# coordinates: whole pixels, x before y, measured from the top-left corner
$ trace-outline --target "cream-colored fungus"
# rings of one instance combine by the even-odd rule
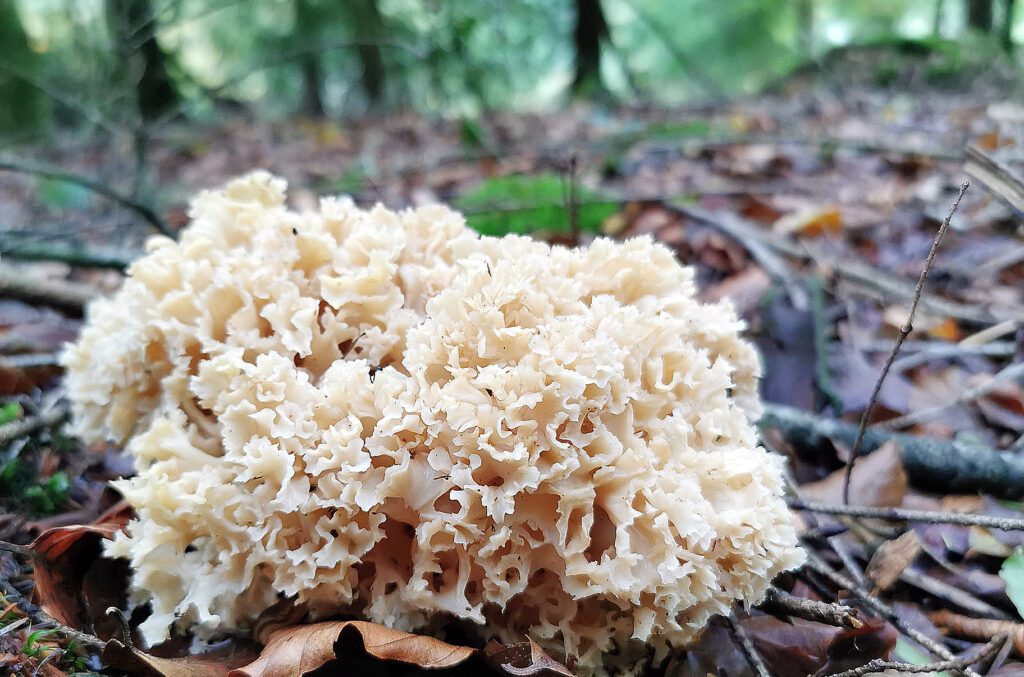
[[[399,629],[415,630],[447,616],[464,619],[509,642],[530,635],[550,651],[577,656],[582,673],[616,671],[695,638],[713,614],[727,613],[734,602],[758,603],[773,576],[802,562],[793,523],[782,498],[781,459],[756,445],[758,361],[730,305],[697,302],[692,272],[648,239],[597,241],[582,250],[554,247],[522,237],[482,238],[466,228],[460,215],[442,206],[395,212],[379,207],[364,212],[347,200],[325,199],[316,213],[295,213],[285,206],[285,182],[259,171],[197,198],[179,242],[155,237],[117,294],[90,307],[86,329],[63,356],[76,433],[86,440],[125,443],[139,474],[117,484],[138,515],[110,547],[110,554],[131,559],[136,599],[153,607],[141,631],[151,644],[166,639],[174,627],[203,633],[246,628],[281,595],[298,597],[317,618],[350,611]]]

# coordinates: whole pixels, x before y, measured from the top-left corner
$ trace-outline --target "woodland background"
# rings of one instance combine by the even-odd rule
[[[1020,675],[1024,640],[1024,84],[1024,11],[1012,0],[223,0],[0,0],[0,670],[18,674],[194,674],[195,663],[163,662],[106,641],[131,637],[104,613],[108,605],[125,609],[123,567],[99,557],[99,541],[125,518],[106,482],[132,469],[116,447],[86,450],[60,432],[65,415],[56,354],[77,333],[87,300],[117,287],[152,233],[174,234],[187,223],[187,199],[257,166],[288,178],[294,206],[313,206],[318,195],[348,193],[362,205],[452,202],[482,233],[522,232],[559,242],[651,234],[696,268],[703,300],[731,297],[765,358],[763,443],[786,457],[810,566],[781,580],[767,603],[715,623],[698,645],[650,668],[651,675],[863,675],[892,660],[920,673]],[[360,674],[414,674],[418,666],[379,661],[368,648],[373,631],[322,646],[293,645]],[[499,674],[566,674],[565,667],[535,659],[528,647],[474,657]],[[917,295],[914,287],[943,222],[948,225],[906,342],[888,359]],[[845,505],[842,482],[861,419],[869,424]]]

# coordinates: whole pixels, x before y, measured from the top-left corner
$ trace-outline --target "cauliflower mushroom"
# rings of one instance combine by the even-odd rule
[[[529,635],[549,650],[576,657],[584,674],[628,670],[645,657],[694,640],[711,616],[762,600],[772,577],[803,562],[792,518],[782,498],[782,459],[756,445],[758,359],[730,305],[698,302],[692,272],[647,237],[568,250],[517,236],[480,237],[468,229],[460,215],[440,205],[396,212],[378,206],[365,212],[346,199],[324,199],[315,213],[288,210],[283,181],[259,171],[196,198],[179,242],[154,237],[117,294],[92,304],[82,336],[63,355],[75,432],[85,440],[125,444],[138,474],[116,483],[137,514],[108,552],[132,560],[134,597],[153,609],[140,631],[151,644],[165,639],[175,627],[209,635],[223,629],[245,629],[282,595],[296,597],[316,619],[347,611],[402,630],[420,630],[441,619],[463,619],[508,642]]]

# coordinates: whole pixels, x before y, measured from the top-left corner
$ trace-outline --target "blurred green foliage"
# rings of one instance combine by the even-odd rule
[[[265,0],[0,0],[0,101],[15,103],[0,107],[0,134],[46,127],[51,114],[61,126],[100,126],[131,131],[142,117],[146,93],[161,92],[162,77],[173,81],[172,100],[154,108],[200,120],[242,107],[264,117],[305,114],[347,116],[402,108],[471,120],[485,109],[547,110],[567,102],[579,46],[574,29],[580,0],[349,0]],[[819,63],[835,47],[882,41],[916,41],[940,54],[927,77],[939,83],[958,73],[963,52],[956,44],[970,34],[964,0],[600,0],[608,31],[601,41],[599,95],[627,103],[671,105],[756,92],[806,64]],[[996,23],[989,41],[994,45],[1024,31],[1024,11],[1017,11],[1016,23],[1005,21],[1005,0],[974,0],[994,3]],[[896,83],[900,54],[876,68],[876,81]],[[467,144],[480,143],[470,121],[464,128]]]
[[[508,233],[530,233],[543,232],[564,235],[571,233],[568,205],[568,179],[551,172],[528,176],[515,175],[492,178],[456,199],[455,207],[466,214],[468,224],[478,232],[489,235],[502,235]],[[604,221],[618,211],[618,201],[581,187],[576,187],[576,197],[578,225],[581,231],[599,232]]]

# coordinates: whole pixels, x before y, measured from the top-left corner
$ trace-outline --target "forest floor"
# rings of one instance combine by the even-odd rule
[[[1024,109],[997,78],[975,78],[955,90],[933,88],[911,69],[886,86],[793,78],[774,93],[717,106],[674,110],[572,108],[552,115],[490,115],[478,121],[431,121],[411,114],[347,123],[326,120],[238,121],[202,127],[173,124],[152,131],[144,174],[132,174],[129,148],[70,140],[59,148],[32,149],[30,172],[0,174],[0,394],[0,540],[35,548],[0,553],[0,668],[19,674],[57,675],[98,669],[95,638],[124,637],[103,610],[123,597],[113,563],[98,558],[99,540],[124,519],[106,482],[131,468],[115,449],[82,450],[58,431],[64,413],[54,355],[77,331],[84,301],[119,284],[119,267],[136,255],[150,230],[139,208],[152,208],[156,223],[174,231],[187,223],[187,197],[256,167],[287,177],[295,207],[314,205],[318,195],[348,192],[360,203],[417,204],[441,200],[463,208],[474,227],[487,232],[534,232],[557,242],[650,234],[697,268],[704,299],[732,298],[764,355],[765,444],[789,458],[804,543],[813,554],[810,566],[777,582],[779,592],[766,604],[711,626],[697,646],[652,669],[652,675],[865,675],[873,658],[934,665],[919,670],[945,674],[1012,675],[1024,669],[1024,424],[1024,166]],[[941,243],[909,334],[881,385],[850,486],[849,508],[843,505],[843,476],[858,425],[915,298],[915,286],[942,222],[966,179],[971,181]],[[41,162],[119,192],[121,206],[80,184],[40,177]],[[133,674],[179,674],[171,667],[112,652],[106,660]]]

